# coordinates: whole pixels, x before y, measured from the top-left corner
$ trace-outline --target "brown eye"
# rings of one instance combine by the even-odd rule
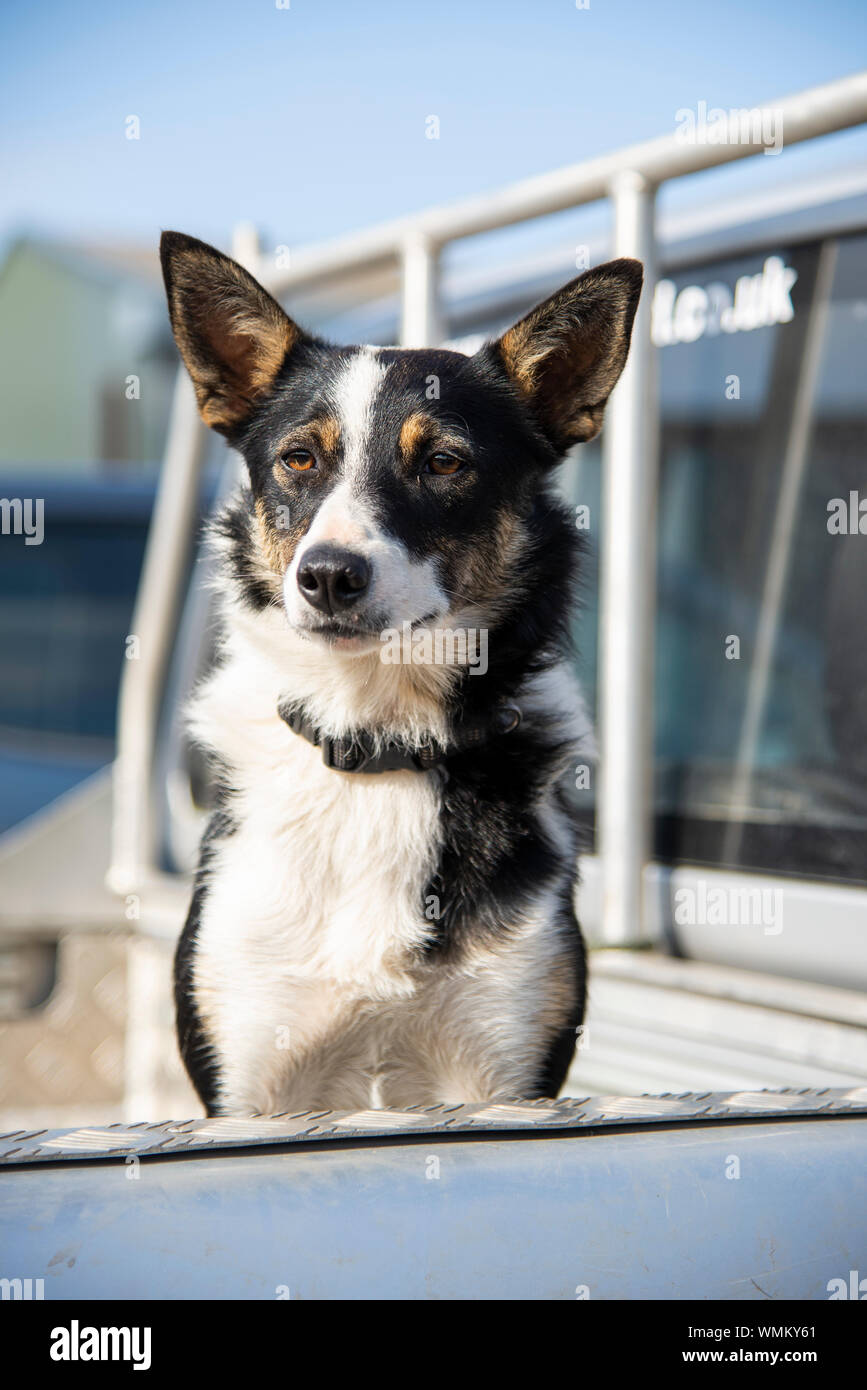
[[[436,453],[429,459],[427,467],[428,471],[440,476],[454,475],[464,467],[463,460],[453,455],[445,453]]]
[[[316,467],[314,456],[308,450],[299,449],[287,453],[282,456],[282,461],[291,469],[295,471],[308,471]]]

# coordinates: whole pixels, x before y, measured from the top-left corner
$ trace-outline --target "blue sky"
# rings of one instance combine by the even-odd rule
[[[155,0],[143,6],[93,0],[85,4],[6,4],[0,21],[1,239],[24,228],[72,237],[153,241],[161,227],[175,226],[224,244],[239,218],[254,219],[269,243],[304,244],[673,130],[676,110],[700,102],[727,107],[758,104],[867,66],[867,6],[860,0],[699,0],[592,0],[584,11],[571,0],[404,0],[295,0],[283,11],[271,0]],[[777,159],[760,158],[713,175],[731,192],[799,171],[867,161],[867,133],[859,131]],[[124,121],[131,114],[141,119],[141,140],[126,140]],[[439,116],[440,140],[425,139],[425,119]]]

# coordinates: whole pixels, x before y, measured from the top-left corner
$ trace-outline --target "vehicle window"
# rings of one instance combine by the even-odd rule
[[[655,689],[655,855],[661,859],[864,882],[867,877],[867,654],[857,615],[867,584],[867,464],[860,446],[867,413],[863,376],[867,345],[867,237],[860,236],[731,259],[666,276],[655,293],[653,324],[659,360],[662,414]],[[593,444],[570,464],[563,484],[598,542],[600,451]],[[594,543],[578,637],[584,682],[595,695],[596,575]],[[582,793],[585,817],[592,816],[593,789]]]

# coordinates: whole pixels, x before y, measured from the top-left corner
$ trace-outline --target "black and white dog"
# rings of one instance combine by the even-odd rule
[[[173,329],[205,422],[227,437],[245,458],[250,481],[216,522],[224,630],[219,664],[194,699],[193,735],[212,756],[220,802],[207,830],[191,910],[176,956],[176,995],[181,1053],[208,1113],[238,1114],[481,1101],[500,1096],[555,1096],[566,1077],[584,1007],[586,960],[572,905],[578,839],[561,782],[589,728],[568,668],[570,609],[579,537],[553,486],[554,468],[570,445],[597,435],[606,401],[624,366],[642,280],[640,263],[622,258],[584,273],[472,357],[453,351],[331,346],[300,329],[244,269],[209,246],[178,233],[165,233],[160,247]]]

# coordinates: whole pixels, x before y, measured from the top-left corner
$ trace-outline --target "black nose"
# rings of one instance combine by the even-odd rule
[[[302,595],[313,607],[327,614],[337,614],[348,609],[361,598],[368,588],[370,580],[370,568],[365,558],[348,550],[326,545],[312,547],[305,556],[297,574],[297,584]]]

